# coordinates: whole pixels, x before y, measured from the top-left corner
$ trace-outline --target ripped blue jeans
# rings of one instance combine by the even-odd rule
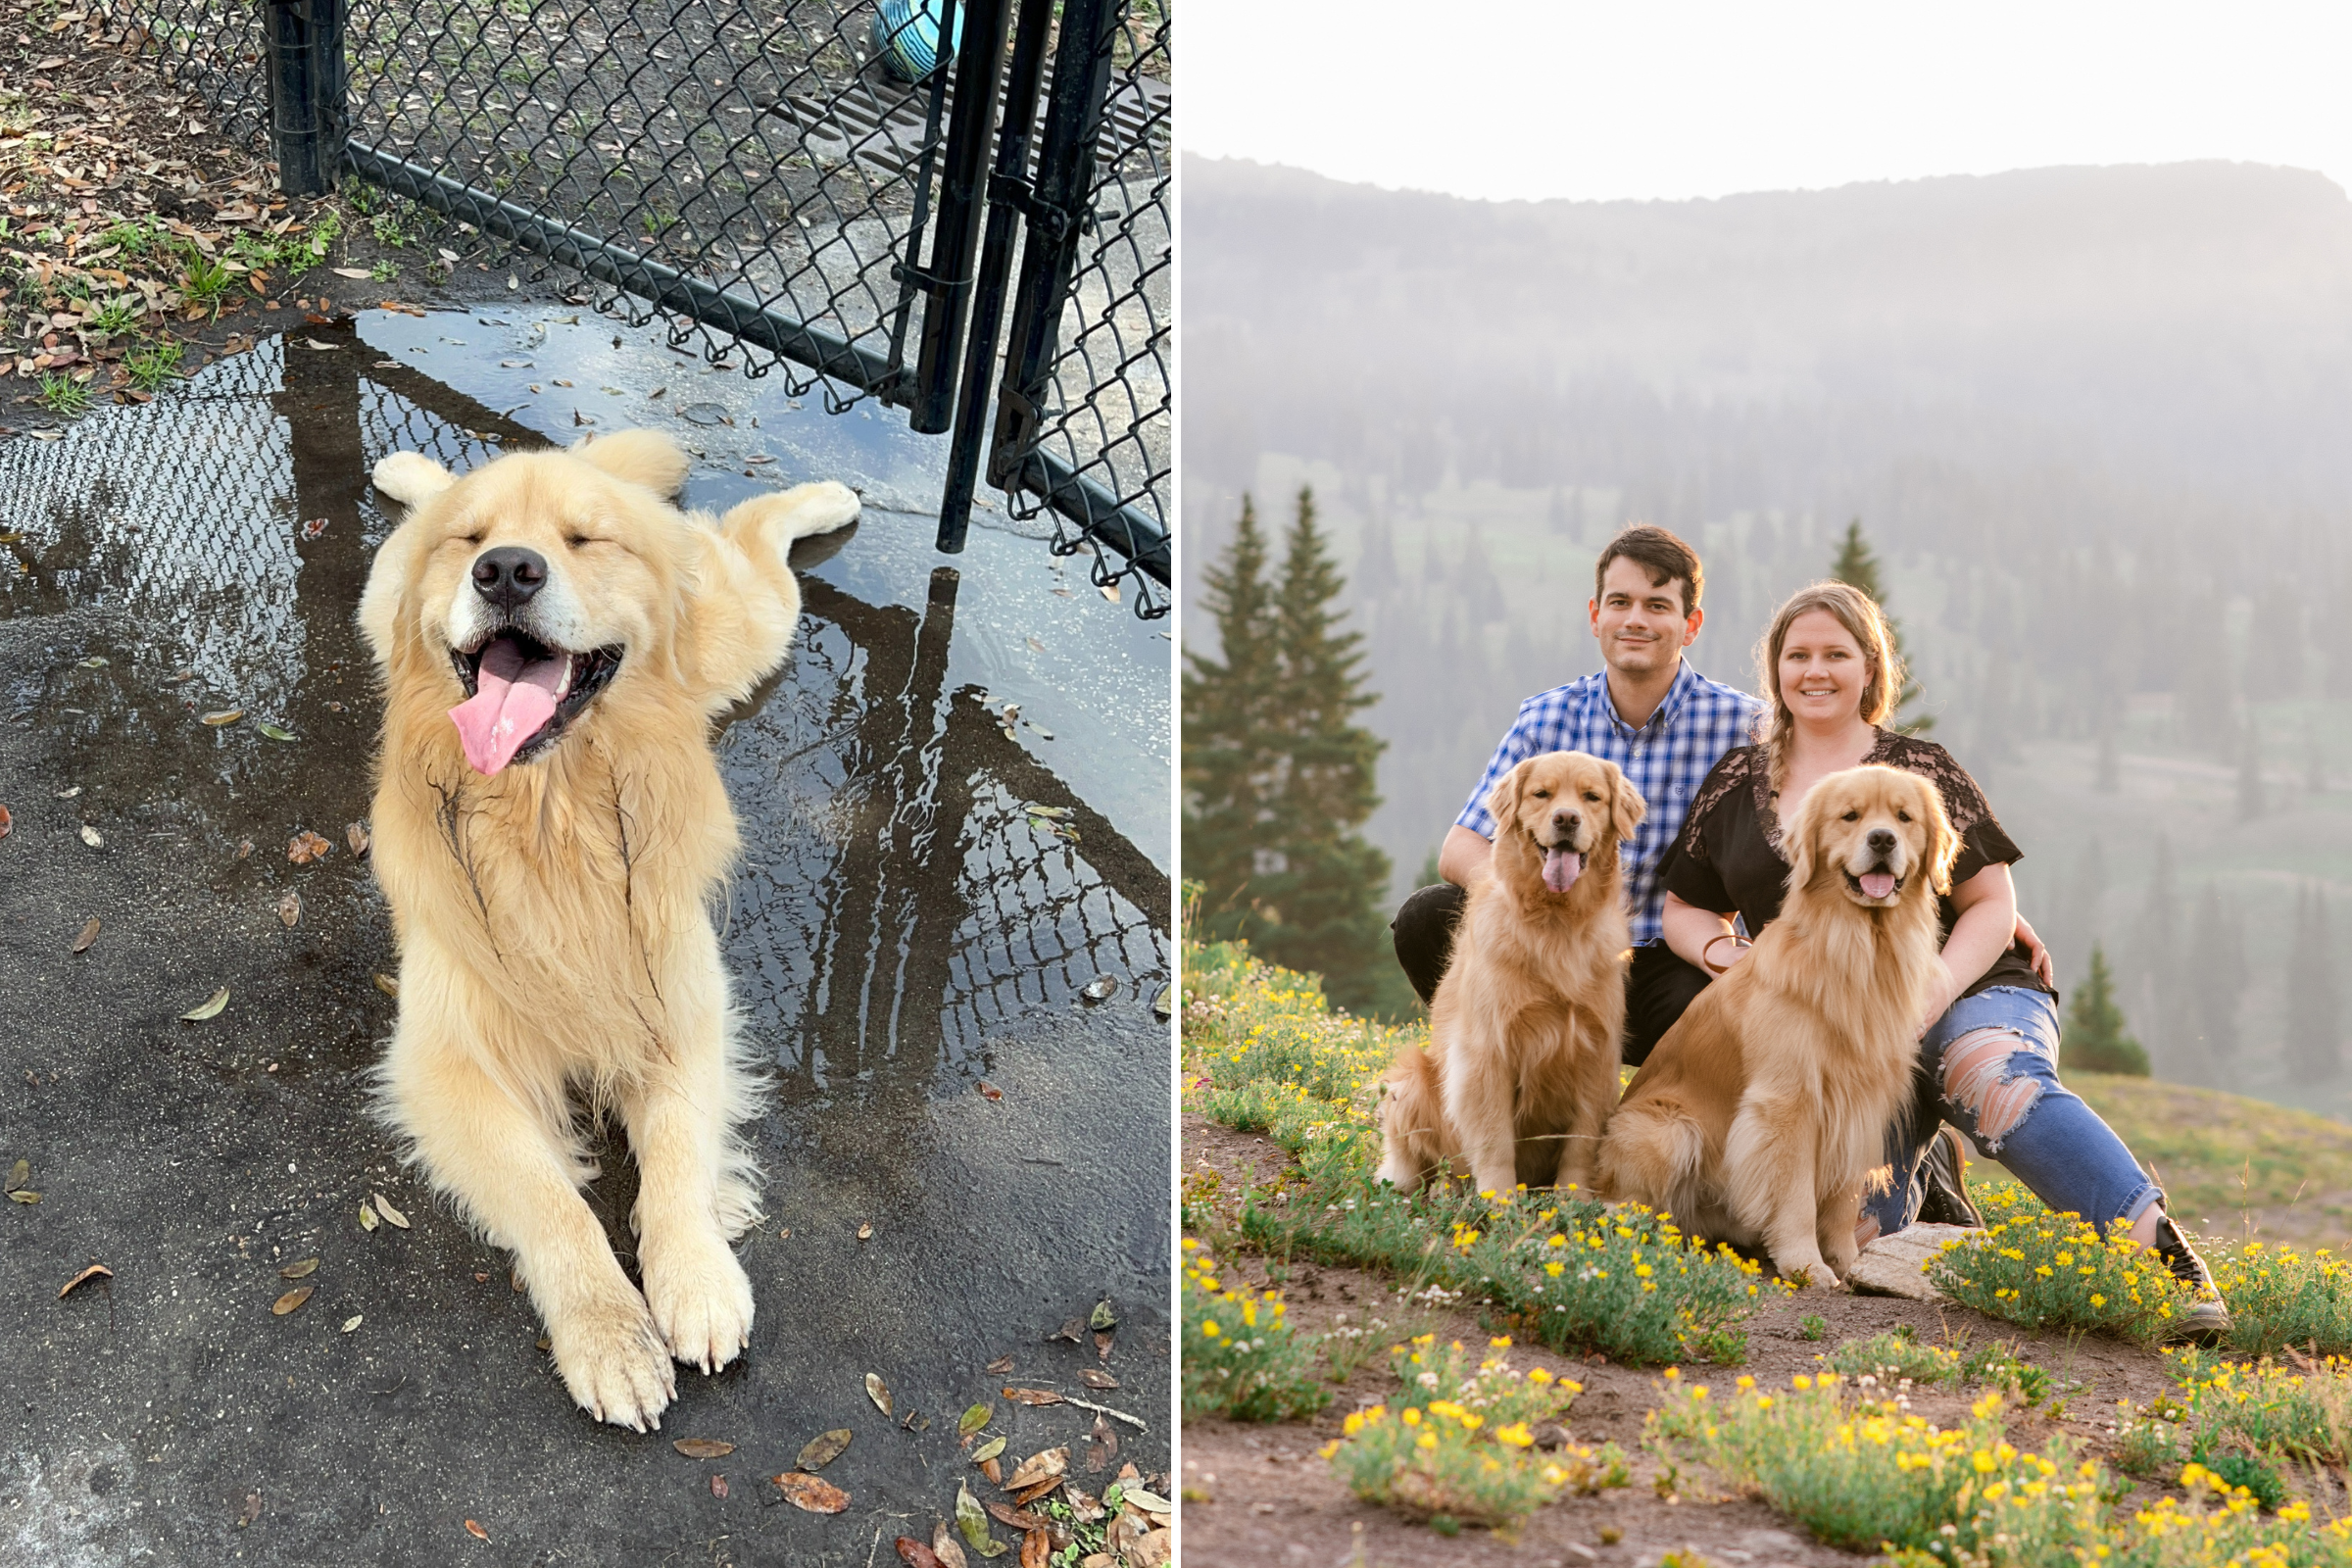
[[[2054,998],[2027,987],[1993,987],[1953,1004],[1919,1044],[1913,1102],[1887,1134],[1887,1155],[1894,1178],[1889,1192],[1864,1196],[1864,1232],[1873,1218],[1884,1236],[1913,1223],[1925,1195],[1918,1167],[1941,1122],[1956,1126],[1984,1157],[1997,1159],[2052,1210],[2076,1213],[2103,1228],[2135,1218],[2161,1193],[2103,1118],[2058,1081],[2059,1021]]]

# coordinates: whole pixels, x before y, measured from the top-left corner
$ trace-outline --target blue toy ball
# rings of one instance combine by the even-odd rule
[[[893,75],[910,82],[922,82],[941,66],[940,25],[941,0],[879,0],[872,26],[872,42]],[[951,59],[959,45],[964,17],[962,5],[957,5],[947,55]]]

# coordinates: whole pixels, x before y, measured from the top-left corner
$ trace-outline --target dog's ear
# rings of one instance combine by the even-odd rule
[[[1619,839],[1629,839],[1646,815],[1646,803],[1616,763],[1603,761],[1612,794],[1612,811]]]
[[[1816,841],[1825,815],[1822,804],[1826,798],[1822,785],[1817,783],[1807,794],[1793,820],[1783,822],[1782,850],[1790,867],[1787,887],[1792,890],[1809,886],[1814,874],[1817,846]]]
[[[414,521],[399,526],[377,549],[358,608],[356,619],[379,666],[390,670],[398,643],[401,620],[408,614],[409,584],[423,536]]]
[[[626,429],[581,442],[568,449],[572,455],[617,479],[636,484],[665,498],[674,497],[682,486],[688,468],[687,457],[668,434],[651,429]]]
[[[1487,807],[1496,824],[1497,836],[1516,827],[1516,813],[1523,777],[1530,763],[1523,761],[1511,769],[1495,786],[1488,798]]]
[[[371,472],[373,484],[391,498],[413,507],[447,489],[457,481],[445,466],[419,453],[404,451],[390,454],[376,463]]]
[[[1962,848],[1961,840],[1952,827],[1938,789],[1931,779],[1919,776],[1916,781],[1921,798],[1921,807],[1929,837],[1928,851],[1934,890],[1940,896],[1950,892],[1952,871]]]

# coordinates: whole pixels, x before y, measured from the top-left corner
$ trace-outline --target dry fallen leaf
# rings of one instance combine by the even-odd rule
[[[992,1484],[1002,1486],[1004,1477],[1000,1454],[992,1453],[987,1457],[977,1461],[978,1467]],[[995,1446],[1001,1449],[1004,1444],[1004,1439],[998,1439]]]
[[[258,1491],[247,1494],[237,1518],[238,1527],[243,1528],[253,1523],[260,1515],[263,1504],[261,1495]]]
[[[712,1497],[724,1500],[729,1494],[728,1484],[725,1475],[713,1473],[709,1477],[709,1486]]]
[[[1162,1021],[1168,1020],[1172,1014],[1172,988],[1163,984],[1153,999],[1152,1007],[1155,1016]]]
[[[241,860],[249,858],[253,852],[255,847],[251,839],[242,839],[234,853],[233,858]]]
[[[1004,1097],[1004,1091],[982,1080],[978,1085],[978,1093],[985,1099],[992,1102],[1001,1102]]]
[[[360,1327],[363,1321],[363,1315],[355,1314],[341,1325],[340,1332],[344,1334],[350,1334]]]
[[[5,1192],[13,1193],[25,1187],[29,1180],[29,1163],[27,1159],[20,1158],[12,1166],[5,1181]]]
[[[1106,975],[1102,975],[1088,983],[1082,990],[1081,995],[1091,1001],[1100,1001],[1107,999],[1116,993],[1118,986],[1116,979]]]
[[[864,1375],[864,1386],[870,1399],[885,1416],[894,1414],[891,1393],[880,1375],[870,1372]]]
[[[93,849],[102,848],[104,841],[99,831],[85,822],[79,829],[79,837],[84,844]]]
[[[215,991],[207,1000],[179,1015],[181,1021],[204,1021],[219,1015],[224,1008],[229,998],[229,988],[223,986]]]
[[[378,1227],[378,1218],[369,1203],[363,1201],[359,1209],[359,1222],[364,1230],[371,1232]]]
[[[299,923],[302,912],[301,899],[297,891],[289,888],[277,903],[276,911],[282,925],[290,929]]]
[[[287,1265],[279,1270],[281,1278],[291,1280],[306,1278],[317,1270],[321,1260],[314,1256]]]
[[[27,1188],[12,1189],[6,1195],[13,1201],[23,1204],[31,1205],[38,1204],[42,1200],[42,1194]]]
[[[977,1402],[967,1407],[958,1420],[958,1436],[967,1439],[985,1427],[993,1415],[993,1405],[986,1402]]]
[[[770,1478],[790,1502],[806,1511],[823,1514],[837,1514],[845,1511],[851,1500],[847,1493],[818,1477],[798,1471],[789,1471]]]
[[[1100,1473],[1118,1455],[1118,1441],[1115,1431],[1103,1416],[1098,1414],[1089,1435],[1086,1468],[1090,1474]]]
[[[1003,1396],[1019,1403],[1031,1406],[1045,1406],[1063,1402],[1063,1396],[1056,1392],[1038,1389],[1006,1387],[1002,1390]]]
[[[1029,1531],[1023,1534],[1020,1550],[1020,1568],[1050,1568],[1050,1544],[1047,1532],[1043,1528]]]
[[[376,988],[388,997],[397,999],[399,992],[399,982],[395,977],[378,972],[372,975],[372,981]]]
[[[1104,1371],[1089,1368],[1079,1370],[1078,1377],[1085,1386],[1098,1391],[1106,1391],[1119,1389],[1121,1385],[1115,1377]]]
[[[801,1450],[796,1461],[797,1468],[804,1472],[814,1473],[837,1458],[852,1444],[854,1433],[849,1429],[835,1429],[823,1433],[808,1442]]]
[[[735,1451],[735,1445],[729,1442],[698,1438],[673,1440],[673,1448],[679,1453],[688,1457],[705,1459],[724,1456]]]
[[[991,1558],[1004,1554],[1009,1548],[994,1539],[989,1530],[989,1515],[968,1491],[968,1486],[959,1481],[959,1489],[956,1506],[956,1522],[965,1541],[972,1548]]]
[[[1007,1353],[987,1364],[984,1370],[995,1377],[1009,1374],[1014,1368],[1014,1357]]]
[[[305,829],[290,839],[288,847],[288,859],[295,864],[305,864],[322,858],[331,852],[331,843],[315,832]]]
[[[1007,1486],[1016,1491],[1034,1486],[1050,1478],[1057,1478],[1066,1474],[1069,1455],[1068,1446],[1061,1446],[1034,1453],[1015,1470]]]
[[[347,842],[351,851],[355,857],[365,857],[368,852],[371,842],[370,835],[366,825],[355,820],[347,825]]]
[[[273,1315],[283,1316],[299,1308],[313,1296],[316,1287],[305,1285],[288,1292],[274,1301],[271,1308]]]
[[[113,1271],[104,1264],[92,1264],[75,1275],[59,1290],[58,1297],[62,1298],[82,1284],[94,1278],[112,1279]]]
[[[968,1568],[968,1562],[959,1544],[955,1541],[953,1532],[948,1521],[935,1521],[932,1548],[944,1568]]]
[[[1090,1317],[1089,1326],[1095,1331],[1105,1331],[1114,1329],[1118,1321],[1109,1299],[1105,1298],[1097,1303]]]
[[[205,712],[201,716],[201,722],[207,726],[218,727],[233,724],[243,716],[243,709],[232,709]]]
[[[13,815],[5,806],[0,806],[0,838],[5,838],[13,828]]]
[[[941,1568],[941,1559],[929,1546],[911,1538],[900,1537],[895,1540],[894,1544],[906,1568]]]
[[[79,954],[87,952],[96,940],[102,928],[101,919],[93,916],[86,921],[71,948],[73,953]]]
[[[1112,1349],[1115,1336],[1109,1332],[1097,1332],[1094,1336],[1099,1361],[1106,1364]]]
[[[469,1518],[464,1521],[465,1529],[474,1537],[486,1543],[490,1540],[487,1531],[475,1520]]]
[[[1004,1437],[999,1436],[982,1445],[973,1452],[972,1461],[975,1465],[983,1465],[1003,1452],[1007,1441]]]
[[[365,280],[371,276],[370,272],[365,269],[343,268],[334,268],[329,270],[336,275],[356,280]]]
[[[411,1228],[409,1219],[378,1192],[371,1195],[376,1211],[384,1221],[398,1228],[405,1229]]]
[[[1064,1340],[1075,1345],[1084,1344],[1085,1320],[1078,1318],[1072,1318],[1065,1321],[1059,1329],[1046,1337],[1047,1344]]]

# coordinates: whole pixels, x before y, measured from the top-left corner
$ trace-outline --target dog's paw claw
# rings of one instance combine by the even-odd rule
[[[673,1357],[712,1376],[748,1348],[755,1308],[750,1281],[730,1249],[715,1236],[702,1245],[648,1260],[646,1274],[648,1300],[656,1323]]]
[[[610,1299],[556,1313],[549,1324],[552,1356],[575,1403],[600,1421],[643,1432],[674,1396],[674,1381],[668,1375],[668,1352],[642,1298],[630,1290]]]

